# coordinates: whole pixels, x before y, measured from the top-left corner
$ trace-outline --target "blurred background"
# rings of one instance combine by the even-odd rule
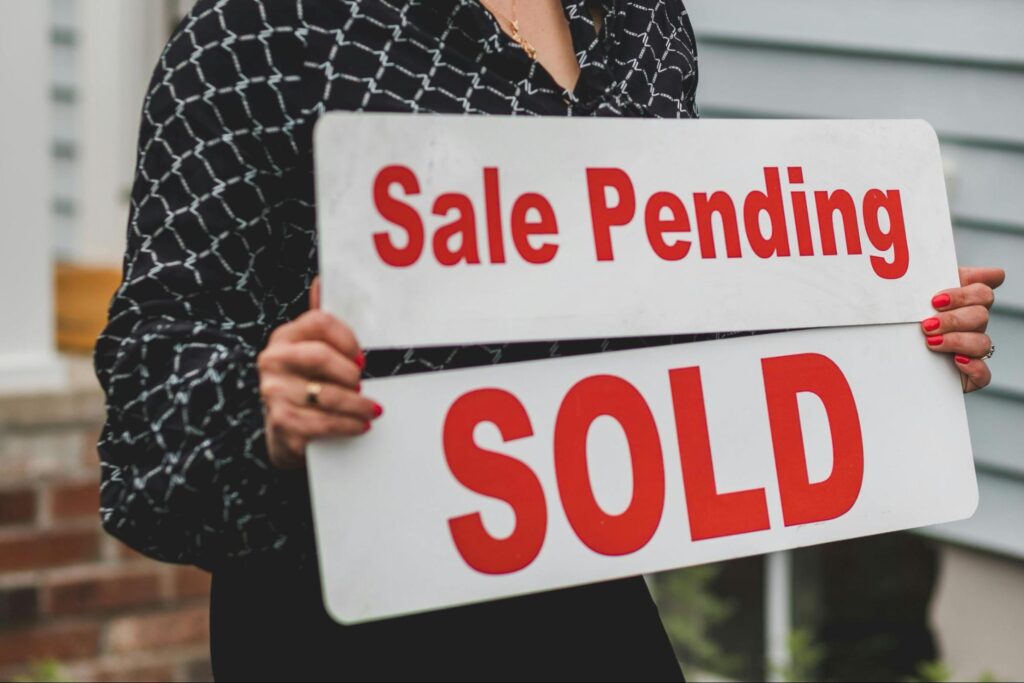
[[[1000,350],[993,362],[994,385],[967,400],[982,498],[977,516],[965,522],[651,576],[649,582],[691,680],[1024,680],[1024,289],[1024,0],[687,0],[700,51],[699,106],[704,117],[887,117],[928,119],[940,133],[961,264],[1001,265],[1009,272],[990,325]],[[208,680],[206,576],[199,571],[154,564],[102,535],[97,522],[97,438],[104,411],[88,358],[120,273],[139,112],[149,75],[172,28],[192,3],[188,0],[0,0],[0,314],[7,323],[0,328],[0,680]]]

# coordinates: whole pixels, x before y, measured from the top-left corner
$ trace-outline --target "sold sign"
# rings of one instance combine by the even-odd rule
[[[327,608],[341,622],[357,622],[961,519],[974,512],[977,491],[959,378],[949,361],[924,349],[917,324],[812,330],[371,380],[363,390],[387,406],[387,416],[363,438],[315,443],[309,464]]]
[[[318,123],[316,150],[323,307],[348,322],[368,348],[804,327],[820,329],[369,380],[363,391],[386,406],[387,415],[364,437],[316,442],[309,449],[309,471],[326,607],[340,622],[358,622],[961,519],[976,508],[977,491],[959,375],[948,359],[925,348],[918,325],[934,292],[957,284],[951,229],[935,135],[921,122],[682,122],[331,114]]]
[[[580,541],[596,553],[611,556],[634,554],[648,544],[661,524],[665,494],[665,471],[658,429],[647,401],[632,383],[616,375],[590,375],[572,386],[561,401],[554,424],[552,454],[559,494],[566,517]],[[858,498],[863,479],[863,443],[856,404],[843,372],[828,358],[816,353],[762,359],[765,395],[785,526],[832,520],[848,512]],[[510,537],[498,539],[488,533],[478,513],[450,520],[453,542],[468,565],[482,573],[503,574],[521,570],[531,564],[543,547],[547,515],[542,487],[528,467],[515,460],[482,448],[475,441],[475,428],[482,423],[495,424],[506,442],[534,435],[530,419],[524,404],[507,389],[483,388],[464,393],[451,405],[443,426],[443,449],[454,478],[473,490],[508,502],[517,516],[517,525]],[[720,494],[716,485],[699,366],[670,369],[667,374],[692,541],[767,530],[771,527],[763,488]],[[619,514],[607,514],[596,499],[590,477],[588,432],[599,417],[612,418],[624,432],[631,463],[633,490],[629,506]],[[813,393],[824,406],[833,438],[832,472],[826,480],[810,484],[796,399],[801,392]]]

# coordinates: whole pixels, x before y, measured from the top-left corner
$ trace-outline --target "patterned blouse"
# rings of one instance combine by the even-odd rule
[[[95,348],[95,369],[107,396],[107,421],[99,442],[102,465],[101,517],[106,530],[140,551],[158,559],[213,568],[226,561],[267,553],[303,561],[312,549],[311,517],[305,474],[278,472],[267,461],[256,359],[273,329],[307,310],[308,291],[317,267],[311,130],[320,114],[330,110],[429,112],[505,115],[696,117],[697,66],[693,32],[681,0],[562,0],[582,74],[572,92],[561,88],[507,36],[477,0],[200,0],[173,34],[158,63],[144,102],[122,282],[111,303],[108,323]],[[664,338],[581,341],[369,352],[367,377],[468,366],[676,341]],[[597,31],[591,9],[604,16]]]

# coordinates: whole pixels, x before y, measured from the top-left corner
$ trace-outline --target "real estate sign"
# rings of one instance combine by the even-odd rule
[[[948,359],[927,351],[917,325],[934,293],[957,283],[951,233],[934,133],[917,122],[770,122],[522,121],[426,116],[337,115],[328,117],[316,132],[324,307],[349,323],[366,346],[379,347],[639,335],[797,326],[816,329],[370,380],[362,390],[386,407],[387,414],[363,437],[316,442],[309,450],[309,467],[326,606],[340,622],[357,622],[961,519],[974,512],[977,491],[959,375]]]

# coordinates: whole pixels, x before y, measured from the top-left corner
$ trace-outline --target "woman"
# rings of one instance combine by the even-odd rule
[[[680,0],[486,0],[201,0],[170,39],[145,102],[123,279],[96,351],[96,369],[108,397],[108,422],[101,438],[103,523],[108,531],[151,557],[201,566],[214,572],[211,611],[213,664],[218,679],[457,678],[682,679],[644,582],[638,578],[353,627],[337,626],[325,613],[320,597],[303,460],[306,444],[315,437],[363,434],[385,410],[360,392],[359,378],[680,341],[667,338],[361,353],[356,332],[316,308],[316,258],[311,131],[319,115],[331,109],[512,115],[694,117],[697,73],[692,29]],[[988,384],[986,322],[999,270],[967,270],[964,285],[936,297],[937,316],[923,323],[931,349],[956,355],[967,390]],[[314,406],[307,400],[311,381],[323,387]]]

